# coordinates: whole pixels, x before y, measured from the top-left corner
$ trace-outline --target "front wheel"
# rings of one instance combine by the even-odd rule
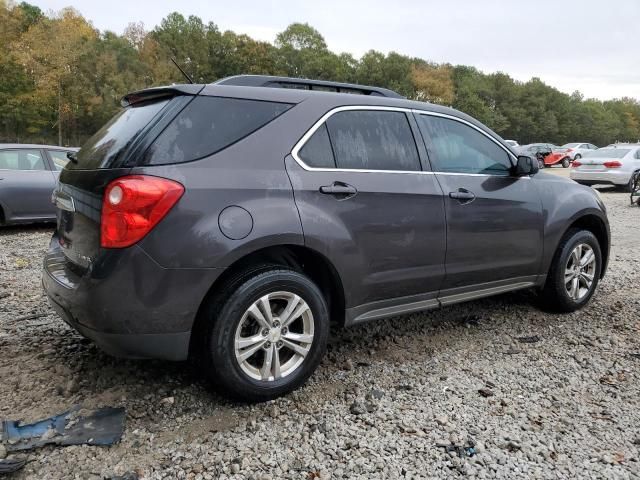
[[[545,164],[543,160],[539,159],[538,158],[539,169],[543,169],[545,168]]]
[[[570,165],[570,159],[567,157],[565,157],[562,161],[562,167],[564,168],[568,168]]]
[[[202,353],[207,373],[215,388],[221,393],[232,398],[247,401],[267,401],[297,389],[312,375],[322,359],[328,338],[329,320],[327,305],[318,287],[303,274],[291,270],[275,269],[260,273],[241,282],[227,298],[212,302],[206,312],[209,327],[206,333],[206,346]]]
[[[599,242],[592,232],[585,230],[573,229],[565,234],[554,256],[542,294],[543,304],[550,309],[559,312],[572,312],[585,306],[593,295],[598,283],[602,266],[602,257]]]

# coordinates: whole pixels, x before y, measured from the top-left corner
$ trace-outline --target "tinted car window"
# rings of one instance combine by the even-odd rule
[[[198,159],[218,152],[259,129],[289,109],[293,105],[281,103],[218,97],[198,96],[170,123],[154,142],[145,155],[144,164],[162,164],[179,163]]]
[[[344,169],[354,169],[408,171],[420,171],[420,164],[417,149],[406,115],[402,112],[365,110],[361,111],[345,111],[334,114],[326,122],[334,153],[337,167]]]
[[[424,135],[429,139],[436,157],[431,160],[435,171],[476,174],[486,174],[507,175],[512,165],[506,152],[494,142],[475,129],[458,121],[441,117],[426,115],[419,115],[419,125]]]
[[[335,168],[336,165],[326,125],[322,124],[313,134],[299,151],[298,155],[302,161],[310,167],[321,168]]]
[[[25,150],[8,150],[0,151],[0,169],[17,170],[46,170],[46,166],[39,150]]]
[[[133,142],[139,133],[143,130],[168,102],[169,100],[145,102],[137,103],[122,110],[117,114],[83,145],[76,157],[77,161],[69,164],[68,169],[83,169],[106,168],[120,161],[122,156]]]
[[[67,157],[67,151],[57,151],[49,150],[48,152],[52,159],[55,167],[58,171],[62,170],[66,166],[69,161]]]

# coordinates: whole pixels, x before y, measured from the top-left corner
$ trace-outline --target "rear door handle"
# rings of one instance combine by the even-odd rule
[[[475,199],[475,194],[465,189],[461,188],[456,191],[449,193],[450,198],[457,199],[461,203],[469,203]]]
[[[354,195],[357,193],[357,189],[353,186],[345,183],[336,181],[332,185],[320,186],[319,191],[323,194],[333,195],[345,197],[349,197]]]

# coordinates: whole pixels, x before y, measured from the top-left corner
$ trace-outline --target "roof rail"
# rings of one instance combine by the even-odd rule
[[[395,92],[385,88],[337,82],[286,77],[259,75],[238,75],[221,79],[213,83],[217,85],[251,86],[295,89],[356,94],[388,97],[395,98],[406,98]]]

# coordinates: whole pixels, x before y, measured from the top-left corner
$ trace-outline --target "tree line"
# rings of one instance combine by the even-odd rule
[[[172,56],[196,83],[209,83],[223,77],[245,73],[290,76],[366,84],[390,88],[409,98],[451,106],[477,118],[505,138],[516,139],[521,143],[582,141],[603,145],[616,141],[640,141],[640,102],[632,97],[603,101],[585,98],[577,91],[570,95],[547,85],[537,77],[522,83],[501,72],[486,74],[471,66],[440,64],[394,52],[386,54],[371,49],[359,59],[350,54],[330,52],[322,35],[308,24],[294,23],[278,34],[273,43],[256,40],[247,35],[220,30],[214,22],[205,23],[200,17],[170,13],[154,30],[146,31],[141,23],[130,23],[122,35],[109,31],[101,32],[71,7],[47,16],[37,7],[25,2],[17,4],[0,1],[0,142],[45,143],[79,146],[120,108],[119,100],[125,93],[150,86],[184,82],[184,78],[171,62]]]

